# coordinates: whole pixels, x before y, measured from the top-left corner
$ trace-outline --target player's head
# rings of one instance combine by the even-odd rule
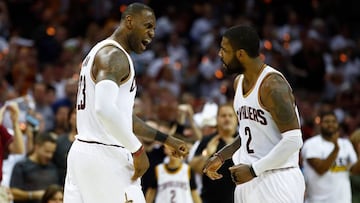
[[[153,10],[148,6],[144,4],[140,3],[134,3],[129,5],[122,14],[121,19],[122,26],[126,31],[125,35],[126,37],[125,44],[125,48],[136,53],[141,53],[145,50],[147,45],[150,44],[155,35],[156,18]]]
[[[244,62],[249,59],[255,58],[259,56],[259,48],[260,40],[258,35],[256,31],[253,27],[244,25],[235,26],[230,28],[224,32],[221,43],[221,48],[219,52],[220,57],[223,62],[224,67],[228,73],[244,73]]]
[[[326,112],[321,112],[320,117],[320,128],[322,136],[329,137],[330,137],[335,133],[337,132],[339,128],[339,124],[335,113],[332,111],[324,111]]]

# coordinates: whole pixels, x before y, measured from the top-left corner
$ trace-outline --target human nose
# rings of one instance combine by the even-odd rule
[[[149,32],[149,36],[152,38],[156,37],[155,36],[155,29],[150,29]]]

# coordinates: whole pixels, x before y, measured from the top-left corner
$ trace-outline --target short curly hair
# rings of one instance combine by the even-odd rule
[[[254,27],[246,25],[239,25],[230,28],[224,32],[223,37],[227,38],[229,40],[230,44],[234,50],[238,50],[241,49],[245,50],[250,57],[254,58],[259,56],[260,52],[260,39],[258,34]]]

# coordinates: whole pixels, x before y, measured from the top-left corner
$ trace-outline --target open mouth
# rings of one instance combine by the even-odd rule
[[[151,40],[149,39],[145,39],[141,41],[142,44],[145,49],[151,42]]]

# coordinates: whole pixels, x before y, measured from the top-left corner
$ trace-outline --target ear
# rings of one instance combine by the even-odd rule
[[[235,52],[237,60],[238,59],[239,60],[247,55],[247,54],[244,49],[240,49]]]
[[[125,24],[128,29],[132,29],[133,25],[133,21],[131,16],[129,15],[128,14],[125,18]]]

